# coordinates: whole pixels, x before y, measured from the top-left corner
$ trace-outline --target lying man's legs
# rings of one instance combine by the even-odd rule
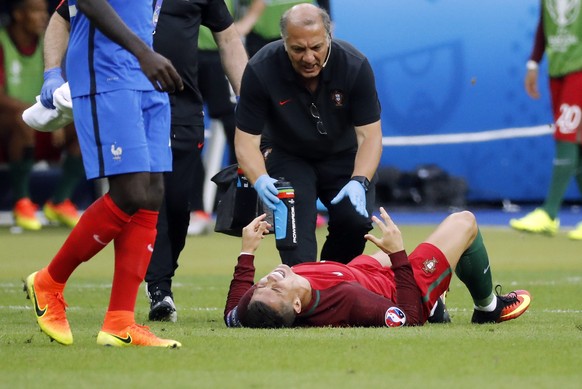
[[[506,295],[496,295],[493,291],[491,272],[488,255],[474,216],[471,212],[465,211],[449,215],[425,241],[438,247],[445,255],[450,265],[460,279],[467,287],[473,299],[475,306],[472,322],[477,324],[502,322],[516,318],[525,312],[529,306],[531,299],[529,292],[522,290],[517,290]]]

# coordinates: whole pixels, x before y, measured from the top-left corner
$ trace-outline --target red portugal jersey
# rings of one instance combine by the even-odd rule
[[[364,255],[357,257],[346,265],[330,261],[298,264],[292,267],[294,272],[304,277],[310,282],[312,289],[312,300],[296,318],[294,326],[362,326],[366,327],[412,325],[423,324],[426,319],[424,312],[420,289],[416,284],[411,265],[405,252],[401,251],[390,256],[392,263],[392,268],[383,267],[374,258]],[[230,288],[225,311],[225,321],[228,326],[244,326],[244,316],[253,291],[254,268],[252,255],[240,255]]]

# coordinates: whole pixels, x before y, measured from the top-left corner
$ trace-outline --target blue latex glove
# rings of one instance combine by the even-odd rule
[[[64,79],[62,77],[61,72],[61,68],[57,67],[48,70],[44,72],[44,82],[42,88],[41,87],[40,100],[41,103],[45,108],[54,109],[56,108],[53,104],[53,95],[56,89],[65,83]]]
[[[368,217],[368,213],[366,209],[366,193],[362,184],[354,180],[350,180],[331,201],[331,204],[338,204],[341,200],[347,196],[358,213],[365,217]]]
[[[255,182],[254,187],[258,194],[261,199],[266,206],[272,210],[275,210],[276,208],[275,204],[279,203],[280,199],[277,197],[278,191],[274,184],[277,180],[271,177],[266,174],[262,174]]]

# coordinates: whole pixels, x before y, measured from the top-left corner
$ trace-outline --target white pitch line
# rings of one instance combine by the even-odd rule
[[[449,134],[429,135],[405,136],[383,137],[382,142],[382,146],[409,146],[413,145],[418,146],[428,145],[470,143],[483,142],[505,139],[509,139],[529,137],[535,137],[554,133],[553,125],[542,125],[533,127],[513,128],[476,132]]]

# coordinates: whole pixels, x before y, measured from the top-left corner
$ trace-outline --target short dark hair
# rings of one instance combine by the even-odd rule
[[[282,304],[281,307],[281,311],[279,312],[263,302],[259,301],[251,301],[247,307],[247,309],[243,325],[246,327],[255,328],[279,328],[292,327],[295,320],[295,313],[292,307]]]

